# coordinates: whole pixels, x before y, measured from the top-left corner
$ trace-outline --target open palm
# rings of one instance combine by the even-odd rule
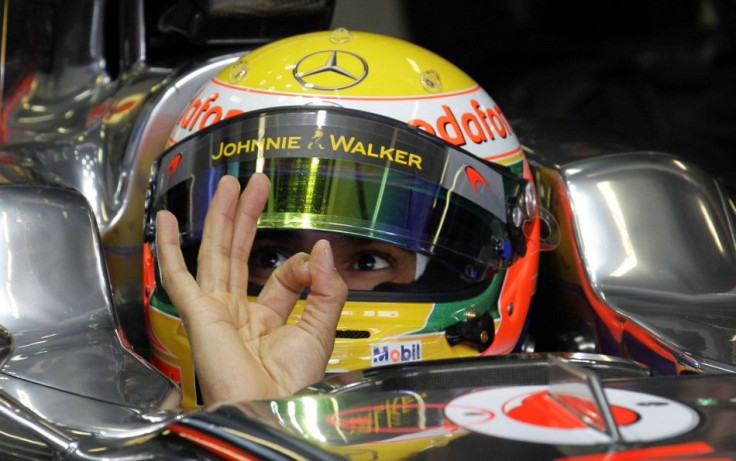
[[[325,240],[318,241],[310,254],[303,253],[295,254],[275,270],[263,288],[256,302],[250,301],[247,296],[249,255],[256,231],[256,223],[268,197],[270,184],[263,174],[254,174],[241,195],[237,179],[226,175],[220,182],[207,214],[198,259],[196,280],[187,270],[179,245],[177,220],[171,213],[162,210],[157,217],[156,242],[163,284],[180,315],[190,339],[195,367],[205,404],[286,396],[321,379],[333,347],[336,325],[347,295],[347,287],[335,268],[329,243]],[[310,288],[302,318],[296,325],[287,325],[286,320],[306,286]]]

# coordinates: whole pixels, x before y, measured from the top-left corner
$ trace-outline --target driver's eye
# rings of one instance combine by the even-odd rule
[[[391,268],[391,265],[387,258],[374,253],[364,253],[357,256],[354,261],[353,266],[351,269],[357,271],[373,271]]]
[[[274,248],[263,248],[255,252],[250,259],[250,265],[254,265],[261,268],[267,268],[274,269],[284,263],[290,256],[285,252]]]

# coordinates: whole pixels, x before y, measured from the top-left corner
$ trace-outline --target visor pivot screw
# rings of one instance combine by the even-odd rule
[[[523,214],[520,208],[515,206],[512,210],[512,220],[515,227],[520,228],[523,223]]]
[[[438,72],[434,70],[429,70],[421,73],[420,77],[423,88],[430,93],[434,93],[438,92],[442,90],[442,85],[440,77]]]
[[[329,41],[336,44],[344,44],[349,42],[353,39],[348,29],[340,27],[342,28],[337,28],[333,30],[329,37]]]
[[[514,306],[513,303],[509,303],[507,307],[507,313],[510,317],[512,315],[514,310]]]
[[[485,344],[487,343],[489,339],[489,335],[487,331],[483,330],[480,334],[480,340],[481,344]]]
[[[528,221],[529,220],[533,219],[536,215],[538,211],[538,205],[533,183],[529,182],[525,184],[523,196],[524,212]]]
[[[467,321],[474,320],[477,316],[477,312],[475,308],[474,307],[470,307],[466,312],[466,319]]]
[[[238,81],[245,77],[248,72],[248,68],[246,62],[241,59],[232,64],[231,70],[231,81]]]

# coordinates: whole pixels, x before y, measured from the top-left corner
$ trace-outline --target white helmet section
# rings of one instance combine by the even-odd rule
[[[484,159],[508,166],[523,160],[520,144],[501,110],[489,95],[478,84],[464,90],[423,96],[412,95],[404,97],[348,96],[327,96],[271,91],[234,85],[214,77],[195,96],[179,118],[169,140],[170,146],[193,133],[229,117],[245,112],[277,107],[297,105],[320,105],[349,108],[390,117],[418,127]]]

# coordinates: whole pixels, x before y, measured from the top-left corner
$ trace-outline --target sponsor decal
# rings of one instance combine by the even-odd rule
[[[168,163],[166,170],[167,171],[169,175],[173,175],[175,173],[182,158],[182,154],[181,153],[177,153]]]
[[[325,135],[323,130],[318,127],[306,145],[307,150],[317,150],[321,151],[329,148],[331,152],[347,154],[355,154],[386,162],[402,165],[418,170],[422,170],[422,157],[418,154],[383,144],[352,136],[329,134],[325,140]],[[263,137],[220,142],[216,150],[211,156],[211,160],[215,161],[241,155],[261,153],[267,151],[293,151],[302,149],[305,137],[294,135],[293,136]]]
[[[214,78],[209,85],[192,99],[179,118],[168,142],[173,145],[190,134],[232,116],[260,108],[309,104],[330,105],[366,111],[405,121],[454,145],[464,148],[479,157],[506,165],[516,163],[523,158],[518,141],[502,110],[479,86],[460,92],[436,95],[428,99],[407,96],[387,98],[364,96],[334,96],[329,94],[318,96],[295,93],[281,93],[234,85]],[[325,148],[327,139],[325,134],[321,142]]]
[[[294,67],[294,78],[305,87],[312,89],[329,91],[348,88],[356,85],[365,79],[368,73],[368,66],[366,61],[357,54],[342,50],[321,50],[307,55],[300,59]]]
[[[290,150],[301,149],[302,136],[282,136],[280,137],[264,137],[239,140],[236,142],[220,142],[218,148],[211,158],[214,161],[224,158],[228,158],[235,155],[254,154],[259,152],[277,150]]]
[[[441,105],[442,113],[434,121],[418,118],[414,118],[408,121],[409,124],[421,128],[431,134],[437,136],[450,143],[457,146],[465,146],[470,142],[474,144],[480,144],[496,140],[497,136],[503,140],[513,133],[510,126],[498,105],[486,108],[475,99],[469,99],[470,109],[458,114],[453,111],[451,107],[445,104]]]
[[[474,192],[478,193],[478,186],[479,184],[483,186],[487,189],[491,189],[487,181],[486,181],[478,170],[471,166],[467,165],[464,168],[467,177],[474,191]]]
[[[244,112],[244,111],[236,108],[226,109],[221,105],[215,103],[220,96],[219,92],[214,92],[208,96],[201,98],[195,97],[186,108],[176,123],[177,126],[189,132],[198,131],[217,123],[222,120]]]
[[[555,402],[548,392],[547,386],[522,386],[516,387],[486,389],[464,395],[450,402],[445,409],[445,415],[453,423],[466,429],[486,435],[525,442],[566,445],[589,446],[599,444],[611,444],[612,438],[606,433],[595,429]],[[651,442],[675,437],[693,430],[699,424],[699,416],[692,408],[673,400],[644,393],[617,389],[605,389],[606,396],[619,430],[625,442]]]
[[[375,145],[371,142],[364,142],[353,136],[347,137],[330,135],[331,144],[333,151],[357,154],[376,158],[409,166],[421,170],[422,156],[393,147],[382,145]]]
[[[324,133],[323,129],[318,127],[315,130],[306,148],[311,150],[317,148],[320,150],[324,150],[325,148],[322,142],[323,136],[324,138]]]
[[[382,343],[371,346],[371,366],[378,366],[409,362],[420,361],[422,358],[422,345],[421,341],[406,341],[408,342],[390,343]]]

